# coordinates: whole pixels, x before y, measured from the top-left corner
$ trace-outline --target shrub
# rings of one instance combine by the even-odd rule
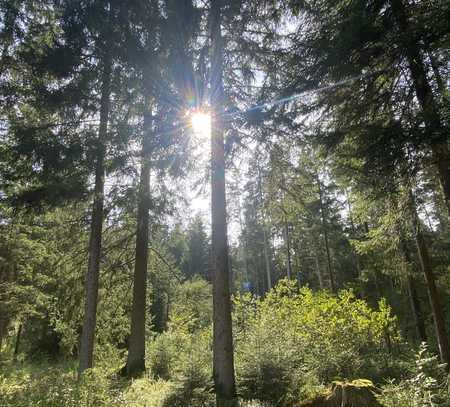
[[[385,387],[380,399],[383,405],[387,407],[419,407],[450,406],[450,398],[449,377],[446,373],[445,369],[445,365],[440,364],[436,355],[430,354],[425,343],[423,343],[416,357],[415,365],[410,378],[402,381],[397,384],[391,382]]]
[[[211,344],[212,340],[211,323],[212,316],[211,289],[208,283],[200,279],[194,279],[183,284],[178,288],[174,296],[170,311],[170,321],[167,331],[159,335],[149,344],[147,365],[155,378],[170,380],[173,384],[170,393],[164,402],[164,406],[208,406],[212,399],[212,355]]]
[[[256,299],[247,295],[236,298],[234,319],[235,327],[236,370],[240,393],[246,398],[257,398],[278,405],[309,396],[319,388],[321,383],[337,379],[353,379],[370,376],[372,370],[390,356],[384,339],[388,334],[392,340],[398,339],[395,322],[386,303],[381,302],[378,310],[373,310],[363,301],[356,298],[351,291],[341,291],[338,297],[325,292],[314,293],[308,288],[298,289],[294,283],[283,280],[263,299]]]
[[[54,407],[68,407],[119,406],[120,393],[111,386],[111,381],[104,372],[94,368],[86,371],[81,381],[77,382],[75,369],[68,365],[35,364],[34,365],[14,366],[10,367],[7,373],[0,377],[0,406],[21,407],[37,406]]]

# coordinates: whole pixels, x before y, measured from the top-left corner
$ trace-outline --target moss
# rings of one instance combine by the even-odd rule
[[[334,381],[333,384],[344,386],[362,387],[375,388],[375,387],[372,381],[367,379],[357,379],[350,382],[348,382]]]
[[[379,391],[370,380],[362,379],[358,379],[351,382],[333,382],[331,389],[328,390],[326,394],[320,395],[299,405],[299,407],[381,407],[380,403],[377,400],[376,395]]]

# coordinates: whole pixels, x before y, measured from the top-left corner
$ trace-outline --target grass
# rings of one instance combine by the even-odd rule
[[[148,376],[131,381],[118,377],[115,373],[116,367],[103,367],[90,370],[80,383],[77,379],[76,362],[69,360],[54,362],[42,360],[31,362],[2,362],[0,377],[0,407],[125,407],[173,407],[173,399],[177,400],[183,406],[201,407],[212,406],[213,395],[204,393],[199,397],[188,401],[180,400],[180,383],[160,379],[156,380]],[[241,407],[264,407],[268,406],[255,401],[241,402]]]
[[[0,375],[0,407],[39,407],[99,407],[104,406],[113,407],[117,406],[136,407],[140,406],[151,407],[163,407],[165,399],[171,394],[174,384],[168,381],[156,380],[146,377],[130,382],[118,377],[112,369],[99,368],[90,370],[79,383],[77,379],[76,368],[74,361],[62,361],[55,363],[44,361],[37,362],[4,363]]]

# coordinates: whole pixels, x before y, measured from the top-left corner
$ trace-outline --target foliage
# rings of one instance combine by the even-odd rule
[[[373,310],[362,300],[357,299],[351,291],[343,291],[336,297],[324,291],[316,293],[307,288],[299,288],[292,282],[283,279],[264,299],[254,299],[247,295],[236,298],[235,305],[237,376],[241,393],[249,398],[253,396],[276,403],[302,399],[315,385],[338,378],[354,379],[361,377],[372,377],[391,356],[384,341],[387,334],[395,341],[399,340],[395,319],[385,302],[381,300],[378,310]]]
[[[379,398],[384,406],[389,407],[426,407],[440,406],[444,407],[450,405],[450,395],[449,378],[444,365],[440,364],[437,356],[430,353],[426,344],[422,343],[419,351],[416,356],[415,365],[413,366],[410,378],[403,380],[399,383],[392,382],[385,386],[384,390]]]
[[[102,364],[101,368],[88,370],[83,376],[81,381],[77,383],[75,366],[71,363],[49,364],[41,361],[41,364],[8,366],[5,371],[0,377],[0,407],[48,406],[53,407],[122,407],[161,407],[173,404],[166,404],[176,393],[176,385],[170,382],[161,380],[155,381],[146,378],[142,378],[129,383],[117,378],[113,373],[117,366]]]
[[[13,368],[1,377],[0,406],[48,406],[55,407],[96,406],[119,405],[118,400],[114,400],[119,394],[110,388],[110,383],[105,370],[92,370],[86,373],[81,382],[77,384],[75,372],[70,365],[53,366],[45,364]]]
[[[170,322],[167,331],[157,336],[149,345],[147,356],[149,369],[152,376],[166,380],[171,380],[174,384],[171,394],[165,402],[167,406],[182,406],[188,399],[195,405],[202,405],[212,398],[211,391],[212,387],[211,376],[212,367],[211,340],[211,289],[208,283],[198,277],[192,281],[188,281],[180,285],[177,289],[170,305]]]

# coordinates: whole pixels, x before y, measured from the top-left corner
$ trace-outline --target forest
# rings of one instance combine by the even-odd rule
[[[0,407],[427,407],[450,406],[450,1],[439,0],[0,0]]]

